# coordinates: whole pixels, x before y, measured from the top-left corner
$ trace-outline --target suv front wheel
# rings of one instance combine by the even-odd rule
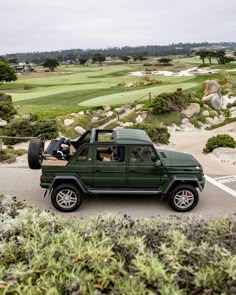
[[[181,184],[174,187],[169,196],[169,203],[172,208],[176,211],[181,212],[186,212],[191,210],[196,207],[197,204],[199,200],[199,196],[197,190],[192,185],[188,184]]]
[[[79,190],[75,185],[71,184],[62,184],[56,187],[55,187],[52,193],[51,198],[52,203],[55,208],[63,212],[71,212],[75,210],[80,206],[81,202],[81,194]]]

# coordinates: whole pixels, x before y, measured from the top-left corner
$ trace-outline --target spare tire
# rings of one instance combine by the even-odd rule
[[[30,168],[36,170],[41,168],[42,162],[42,155],[44,151],[44,142],[42,139],[36,138],[35,139],[31,139],[29,144],[28,151],[28,164]]]

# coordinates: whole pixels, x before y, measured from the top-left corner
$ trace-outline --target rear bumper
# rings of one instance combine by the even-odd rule
[[[42,188],[48,189],[50,186],[50,184],[49,183],[41,182],[40,185],[41,189]]]

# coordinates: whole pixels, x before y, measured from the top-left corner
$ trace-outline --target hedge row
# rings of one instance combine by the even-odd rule
[[[180,221],[152,219],[134,220],[127,216],[119,217],[110,216],[106,217],[98,217],[84,221],[72,218],[63,218],[33,207],[29,208],[13,199],[1,197],[0,208],[0,294],[103,294],[160,294],[167,295],[190,294],[236,294],[236,223],[234,219],[221,219],[208,221],[187,219]]]

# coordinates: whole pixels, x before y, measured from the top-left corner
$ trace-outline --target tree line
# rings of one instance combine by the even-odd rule
[[[37,64],[41,64],[47,59],[57,59],[59,63],[67,60],[74,61],[84,58],[85,59],[91,59],[95,54],[99,53],[105,56],[108,56],[112,58],[117,57],[123,56],[138,57],[160,56],[177,55],[190,55],[193,49],[195,50],[203,48],[208,48],[219,47],[226,48],[230,50],[236,50],[236,42],[227,42],[213,43],[204,42],[200,43],[181,43],[166,45],[161,45],[139,46],[133,47],[129,46],[119,47],[112,47],[104,49],[74,49],[62,50],[43,52],[33,52],[21,53],[9,54],[5,56],[8,60],[16,58],[18,62],[32,62]]]
[[[234,56],[236,56],[236,50],[233,54],[235,55],[233,56],[229,56],[226,54],[226,50],[222,49],[214,50],[206,49],[204,49],[200,50],[194,51],[197,56],[199,56],[202,61],[203,65],[207,64],[206,63],[206,61],[207,59],[210,65],[212,64],[212,59],[214,58],[217,60],[218,64],[226,64],[236,60]]]

